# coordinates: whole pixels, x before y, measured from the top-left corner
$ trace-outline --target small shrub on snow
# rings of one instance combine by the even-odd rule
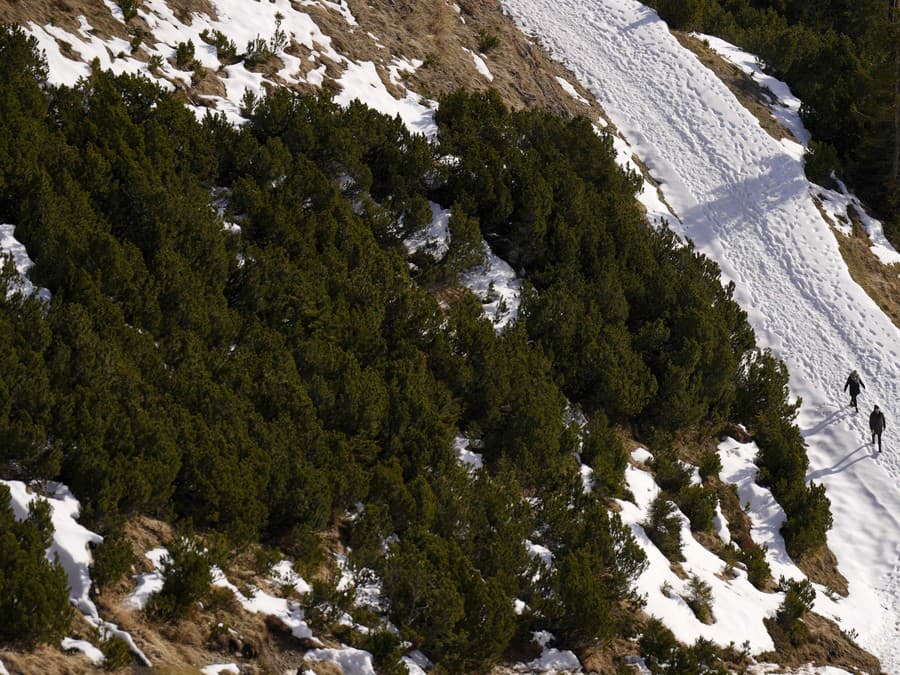
[[[771,575],[771,570],[764,556],[768,550],[766,546],[755,546],[741,551],[741,559],[745,564],[748,575],[748,579],[757,589],[764,589]]]
[[[697,618],[704,623],[709,624],[713,622],[712,603],[712,590],[711,586],[694,573],[690,579],[688,586],[689,594],[685,599],[691,609]]]
[[[678,496],[678,505],[682,512],[688,517],[692,531],[706,531],[711,529],[713,519],[715,515],[716,497],[714,492],[699,485],[683,487]]]
[[[648,520],[642,525],[649,538],[666,557],[674,561],[684,559],[681,553],[681,520],[674,512],[675,508],[674,504],[660,494],[652,503]]]
[[[700,478],[704,481],[713,476],[717,477],[722,469],[722,465],[720,457],[717,452],[708,451],[701,457],[698,469]]]
[[[815,591],[808,579],[798,580],[787,579],[781,576],[778,589],[786,593],[785,598],[776,615],[776,620],[780,626],[790,633],[797,629],[797,624],[806,612],[811,610],[815,597]]]
[[[210,568],[211,563],[209,555],[197,539],[181,536],[169,546],[168,556],[163,559],[163,570],[164,582],[161,591],[150,599],[147,609],[151,615],[168,620],[185,616],[195,602],[205,600],[210,592],[212,578]]]

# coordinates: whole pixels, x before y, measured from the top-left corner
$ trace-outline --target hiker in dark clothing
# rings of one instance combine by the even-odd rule
[[[876,404],[869,418],[869,423],[872,434],[872,443],[874,444],[877,436],[878,444],[878,452],[880,453],[882,448],[881,439],[882,433],[886,427],[885,418],[882,412]]]
[[[848,377],[844,387],[844,391],[847,391],[848,387],[851,397],[851,404],[858,413],[857,397],[860,393],[860,389],[865,387],[861,380],[857,371],[853,370]]]

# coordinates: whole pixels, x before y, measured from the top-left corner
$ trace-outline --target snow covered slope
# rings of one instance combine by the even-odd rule
[[[886,672],[900,672],[900,444],[894,431],[900,410],[900,332],[850,277],[831,231],[814,204],[802,165],[802,148],[795,143],[774,141],[705,66],[675,40],[655,12],[631,0],[502,0],[505,7],[525,31],[536,35],[590,89],[654,176],[681,223],[674,226],[721,266],[724,279],[737,283],[736,298],[748,312],[761,344],[769,347],[790,366],[792,392],[804,399],[798,423],[809,445],[810,479],[826,483],[835,522],[828,541],[850,586],[850,596],[838,604],[840,626],[858,632],[860,644],[880,657]],[[875,402],[884,409],[889,423],[884,454],[878,456],[868,442],[867,415]],[[858,415],[848,408],[842,389],[848,371],[857,367],[866,386]]]

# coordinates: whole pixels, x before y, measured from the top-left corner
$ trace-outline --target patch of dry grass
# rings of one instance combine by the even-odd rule
[[[835,622],[808,611],[802,618],[805,630],[801,630],[805,637],[791,639],[773,619],[766,619],[765,623],[775,644],[775,650],[758,656],[758,660],[771,662],[793,669],[809,664],[842,668],[850,672],[877,675],[882,672],[878,659],[855,644],[851,638],[843,633]]]
[[[900,326],[900,264],[886,265],[871,251],[871,243],[862,226],[858,214],[851,206],[850,214],[852,223],[852,232],[848,237],[836,228],[832,228],[851,276],[879,306],[895,325]]]

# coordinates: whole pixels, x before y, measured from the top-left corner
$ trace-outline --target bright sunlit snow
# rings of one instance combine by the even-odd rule
[[[167,549],[160,547],[144,553],[145,557],[152,562],[154,570],[150,572],[141,574],[135,576],[136,587],[126,600],[126,604],[135,609],[143,609],[152,595],[162,590],[164,581],[162,560],[169,555]]]
[[[51,294],[46,288],[36,288],[27,277],[28,272],[34,264],[28,255],[24,245],[14,237],[15,226],[7,224],[0,224],[0,256],[11,256],[13,262],[19,275],[19,279],[10,290],[12,292],[19,291],[26,295],[36,294],[40,299],[50,302]]]
[[[825,482],[835,521],[828,540],[850,585],[850,597],[840,601],[840,627],[858,632],[860,644],[877,655],[888,672],[900,672],[900,448],[891,436],[892,423],[900,414],[900,332],[850,277],[832,232],[811,198],[817,189],[806,179],[796,143],[775,141],[710,71],[676,41],[653,11],[633,0],[502,0],[503,5],[525,31],[536,34],[598,100],[661,187],[661,192],[679,220],[672,226],[720,264],[724,280],[736,283],[735,298],[745,309],[761,343],[788,363],[792,393],[803,398],[798,423],[809,446],[810,479]],[[881,405],[888,420],[885,453],[877,457],[868,441],[867,414],[875,402]],[[848,398],[841,390],[848,371],[858,368],[865,384],[859,415],[847,409]],[[690,619],[673,616],[667,623],[688,635]],[[752,629],[735,626],[732,638],[750,634]],[[764,84],[784,99],[774,82]]]
[[[79,640],[68,638],[64,638],[61,642],[61,648],[65,651],[75,651],[80,652],[87,656],[95,665],[101,663],[106,659],[102,651],[86,640]]]

